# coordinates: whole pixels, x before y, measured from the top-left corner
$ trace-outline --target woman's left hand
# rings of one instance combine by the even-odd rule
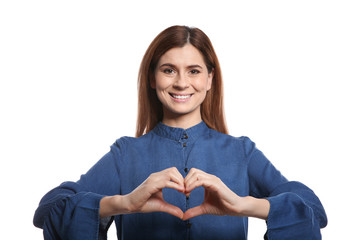
[[[221,180],[221,179],[215,176],[204,172],[198,169],[192,168],[185,179],[185,193],[188,197],[193,189],[203,186],[205,190],[204,202],[200,205],[186,211],[183,216],[183,221],[200,215],[210,214],[211,215],[228,215],[235,216],[256,217],[266,219],[269,211],[270,205],[268,201],[264,199],[258,199],[251,197],[240,197],[227,187]]]

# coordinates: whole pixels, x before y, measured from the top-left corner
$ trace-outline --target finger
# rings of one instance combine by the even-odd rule
[[[184,214],[182,210],[179,208],[164,201],[162,205],[159,210],[159,211],[168,213],[181,219],[183,218],[183,214]]]
[[[202,205],[198,206],[197,206],[193,208],[189,209],[183,214],[183,218],[182,218],[184,221],[197,216],[205,214],[204,210],[202,206]]]
[[[193,177],[187,180],[184,185],[185,185],[185,194],[189,193],[194,189],[197,187],[201,186],[200,181],[198,180],[200,180],[198,175],[193,175]]]
[[[179,184],[180,185],[184,185],[184,179],[182,175],[180,173],[177,168],[174,167],[170,169],[169,174],[170,180],[175,182]]]
[[[211,180],[213,176],[204,172],[200,171],[195,173],[188,179],[186,179],[185,184],[185,193],[190,192],[194,189],[200,186],[202,186],[207,187],[207,186],[212,184]]]
[[[182,193],[184,193],[185,189],[184,184],[184,179],[183,177],[175,167],[174,169],[176,170],[174,170],[169,173],[170,174],[169,178],[170,176],[169,180],[179,185],[177,186],[179,187],[175,188],[175,189]],[[174,188],[173,186],[172,188]]]
[[[173,167],[171,168],[174,173],[178,176],[178,178],[183,180],[183,176],[182,175],[176,167]]]
[[[198,187],[203,186],[203,180],[198,178],[198,176],[195,180],[194,178],[194,181],[192,181],[188,184],[185,185],[185,194],[187,194],[194,190],[194,189]]]
[[[166,169],[160,172],[156,173],[158,177],[157,181],[165,181],[169,180],[177,183],[180,185],[184,185],[184,181],[183,177],[180,173],[176,167],[172,167],[167,169]]]
[[[184,184],[185,186],[189,185],[193,182],[197,180],[197,178],[202,171],[194,168],[191,168],[188,174],[185,178],[184,180]]]
[[[189,172],[189,173],[186,177],[184,181],[185,181],[185,185],[188,184],[188,185],[197,180],[204,177],[209,176],[211,175],[203,171],[198,169],[192,168]]]
[[[204,172],[200,170],[195,168],[191,168],[189,172],[185,178],[185,182],[187,179],[191,179],[193,176],[195,174],[199,172]]]
[[[223,185],[220,179],[217,177],[213,175],[204,173],[204,174],[195,175],[193,181],[185,184],[185,194],[186,194],[192,191],[196,188],[201,186],[210,191],[218,191]]]
[[[177,182],[167,181],[166,180],[165,185],[164,187],[171,188],[176,190],[180,192],[184,192],[185,190],[184,186],[176,183]]]
[[[154,173],[150,175],[151,180],[148,181],[148,186],[149,186],[154,190],[150,191],[153,193],[162,189],[166,187],[170,187],[175,189],[181,192],[184,192],[184,181],[182,176],[175,167],[172,167],[159,172]],[[173,182],[174,183],[169,186],[169,182]],[[173,184],[177,184],[177,186],[175,185]]]

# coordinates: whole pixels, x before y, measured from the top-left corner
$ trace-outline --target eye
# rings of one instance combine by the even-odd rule
[[[174,69],[168,68],[167,68],[163,70],[163,73],[167,74],[171,74],[175,73]]]
[[[195,74],[193,75],[198,74],[201,72],[199,70],[195,69],[194,69],[190,71],[190,74]]]

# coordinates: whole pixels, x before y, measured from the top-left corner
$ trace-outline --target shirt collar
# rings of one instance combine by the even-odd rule
[[[180,141],[183,139],[188,139],[188,141],[194,141],[200,136],[205,134],[209,129],[207,125],[202,121],[200,123],[194,126],[187,129],[172,127],[166,125],[160,122],[159,122],[153,130],[157,135],[176,141]]]

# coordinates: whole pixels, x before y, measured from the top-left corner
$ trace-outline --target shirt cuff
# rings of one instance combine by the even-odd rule
[[[282,240],[289,239],[293,240],[302,239],[321,239],[320,231],[319,228],[314,226],[314,217],[313,210],[308,206],[306,204],[301,197],[294,193],[287,192],[289,193],[284,193],[271,197],[267,198],[270,203],[270,209],[267,222],[267,235],[269,240],[275,239],[278,240]],[[320,238],[316,237],[319,236]]]

